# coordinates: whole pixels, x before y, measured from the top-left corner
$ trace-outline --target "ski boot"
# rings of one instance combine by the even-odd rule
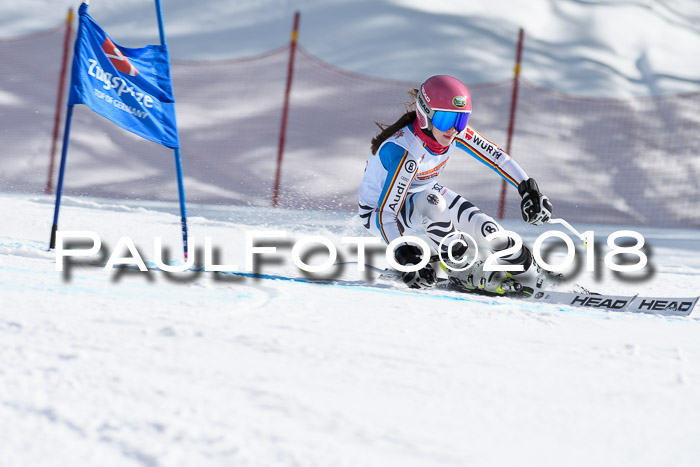
[[[509,272],[505,275],[519,285],[520,293],[524,295],[531,295],[537,291],[546,290],[555,290],[565,279],[563,274],[551,272],[544,269],[537,264],[533,258],[528,268],[520,272]]]
[[[522,287],[515,279],[503,271],[484,271],[484,261],[478,259],[473,265],[462,271],[456,271],[443,266],[443,268],[447,274],[450,285],[459,290],[466,292],[478,293],[490,295],[501,295],[520,294]]]

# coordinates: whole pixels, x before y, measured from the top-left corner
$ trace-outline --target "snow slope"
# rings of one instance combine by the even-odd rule
[[[86,465],[387,466],[535,465],[542,466],[694,466],[700,450],[692,433],[700,418],[700,322],[696,315],[672,319],[651,315],[604,313],[475,297],[464,301],[408,291],[329,286],[238,278],[215,279],[213,274],[114,273],[92,266],[74,266],[67,275],[56,271],[54,254],[44,251],[53,209],[50,197],[0,196],[0,210],[13,214],[0,235],[0,418],[0,466]],[[208,236],[221,254],[217,264],[243,263],[244,235],[249,230],[284,230],[293,238],[322,234],[338,245],[340,237],[360,234],[362,228],[349,215],[239,208],[231,210],[192,206],[191,235],[201,241]],[[144,258],[153,259],[153,236],[162,236],[165,247],[176,257],[180,248],[177,205],[151,203],[143,206],[69,197],[63,207],[62,230],[93,230],[111,253],[121,235],[131,237]],[[582,274],[578,281],[606,292],[626,293],[633,290],[676,296],[699,294],[700,251],[697,231],[643,231],[653,245],[653,276],[626,284],[604,272],[601,282]],[[300,275],[289,259],[289,244],[281,244],[278,254],[266,257],[260,271]]]
[[[171,58],[193,60],[231,58],[262,53],[288,43],[294,11],[301,11],[300,43],[313,54],[334,65],[374,76],[416,82],[438,73],[454,74],[470,84],[504,80],[512,77],[518,29],[524,27],[526,35],[522,72],[525,78],[541,86],[579,95],[618,98],[699,91],[700,87],[700,63],[695,57],[700,45],[700,4],[694,0],[604,0],[539,0],[524,2],[512,0],[473,1],[435,0],[428,2],[420,0],[257,0],[192,2],[188,0],[163,0],[163,7]],[[94,0],[90,7],[91,15],[122,45],[135,47],[159,41],[153,3],[146,0],[124,0],[117,2]],[[9,37],[50,28],[62,21],[69,7],[78,8],[77,0],[24,0],[20,2],[4,0],[0,2],[0,37]]]

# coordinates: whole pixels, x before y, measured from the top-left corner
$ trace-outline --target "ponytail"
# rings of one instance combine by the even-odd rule
[[[407,92],[412,97],[412,102],[406,104],[406,113],[401,116],[397,121],[390,125],[386,125],[375,121],[375,124],[381,129],[380,133],[371,140],[371,153],[375,156],[382,143],[402,128],[414,122],[416,118],[415,104],[418,93],[418,89],[414,88]]]

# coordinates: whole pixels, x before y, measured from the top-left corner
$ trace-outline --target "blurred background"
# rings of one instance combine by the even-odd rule
[[[571,221],[669,227],[700,227],[700,157],[700,60],[700,4],[691,0],[658,2],[574,1],[433,1],[242,1],[234,2],[165,0],[163,9],[170,53],[188,203],[271,207],[280,145],[280,131],[290,59],[290,41],[295,11],[300,17],[280,178],[279,207],[349,211],[356,209],[356,194],[377,122],[391,123],[404,111],[408,90],[435,73],[452,74],[469,85],[475,105],[470,125],[505,149],[513,100],[514,72],[519,29],[525,31],[510,153],[554,202],[556,214]],[[57,108],[62,62],[72,58],[63,49],[69,8],[78,9],[77,1],[0,2],[0,136],[4,153],[0,160],[0,191],[44,193],[53,189],[60,151],[65,98]],[[66,194],[141,200],[177,200],[177,188],[171,151],[125,132],[81,105],[74,114],[65,182]],[[159,41],[153,2],[127,0],[119,2],[92,1],[89,12],[118,45],[135,48]],[[440,180],[491,214],[497,215],[502,179],[474,159],[453,157]],[[505,217],[517,217],[518,194],[507,190]],[[69,65],[64,88],[70,80]]]

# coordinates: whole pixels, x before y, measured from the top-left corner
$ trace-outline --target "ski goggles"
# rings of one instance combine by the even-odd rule
[[[463,131],[466,127],[470,113],[466,112],[436,111],[435,112],[431,119],[433,126],[444,133],[453,127],[459,132]]]

